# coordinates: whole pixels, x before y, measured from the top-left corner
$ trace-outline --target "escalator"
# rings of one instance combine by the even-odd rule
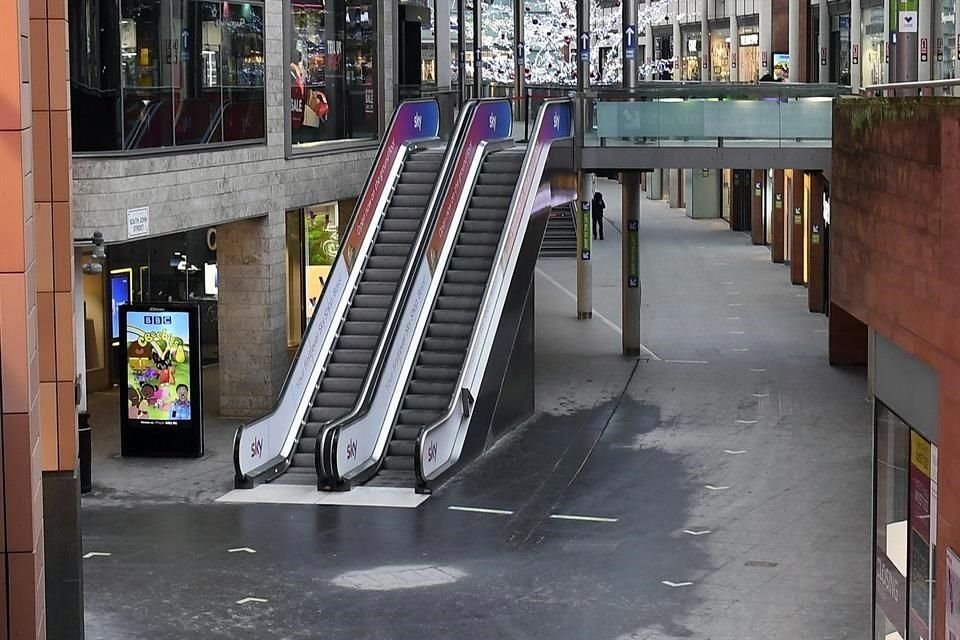
[[[371,485],[413,487],[416,483],[414,458],[417,438],[423,425],[430,424],[442,416],[449,404],[466,357],[470,339],[497,251],[506,227],[505,223],[518,183],[525,154],[523,147],[491,153],[484,159],[463,220],[423,341],[396,420],[381,471]]]
[[[403,270],[413,251],[418,230],[424,218],[427,205],[443,163],[444,148],[432,148],[412,153],[405,162],[379,230],[375,233],[372,250],[360,277],[356,291],[331,353],[329,363],[315,395],[284,482],[302,484],[316,484],[315,460],[318,435],[326,424],[349,413],[357,402],[363,383],[373,363],[374,354],[390,308],[399,292]]]

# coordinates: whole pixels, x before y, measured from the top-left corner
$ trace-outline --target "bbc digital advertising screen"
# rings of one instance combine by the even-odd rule
[[[124,305],[120,308],[121,347],[126,349],[121,387],[122,455],[199,457],[202,453],[202,406],[198,307],[189,305],[160,305],[156,306]]]

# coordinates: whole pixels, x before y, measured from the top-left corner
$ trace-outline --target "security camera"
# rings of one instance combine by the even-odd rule
[[[82,271],[84,274],[95,275],[101,274],[103,270],[103,265],[98,262],[87,262],[82,265]]]

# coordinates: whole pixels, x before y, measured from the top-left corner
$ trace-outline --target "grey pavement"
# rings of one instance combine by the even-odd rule
[[[870,569],[871,433],[864,372],[827,367],[825,318],[808,313],[784,266],[770,264],[768,251],[717,221],[692,221],[661,203],[642,202],[643,343],[661,360],[620,356],[618,185],[602,180],[609,223],[605,242],[594,244],[594,320],[576,321],[574,261],[542,259],[537,280],[537,415],[453,478],[418,509],[284,505],[203,505],[215,482],[176,504],[134,490],[115,499],[84,499],[84,548],[113,554],[84,561],[88,638],[461,638],[704,640],[865,638],[869,632]],[[502,510],[500,514],[452,511],[451,506]],[[181,471],[204,468],[211,461],[186,462]],[[226,552],[247,545],[257,554]],[[145,468],[131,466],[124,470],[138,477]],[[238,604],[251,595],[268,601]]]

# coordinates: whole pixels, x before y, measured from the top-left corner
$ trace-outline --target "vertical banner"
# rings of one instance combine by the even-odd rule
[[[121,456],[199,457],[203,455],[202,394],[199,309],[196,305],[163,304],[154,306],[144,305],[123,305],[120,309],[121,346],[125,351],[121,392]]]
[[[583,200],[580,207],[581,217],[581,227],[582,242],[581,259],[585,261],[591,260],[592,221],[591,216],[591,203],[587,200]]]
[[[628,243],[629,257],[628,280],[628,288],[639,288],[639,220],[628,220]]]

